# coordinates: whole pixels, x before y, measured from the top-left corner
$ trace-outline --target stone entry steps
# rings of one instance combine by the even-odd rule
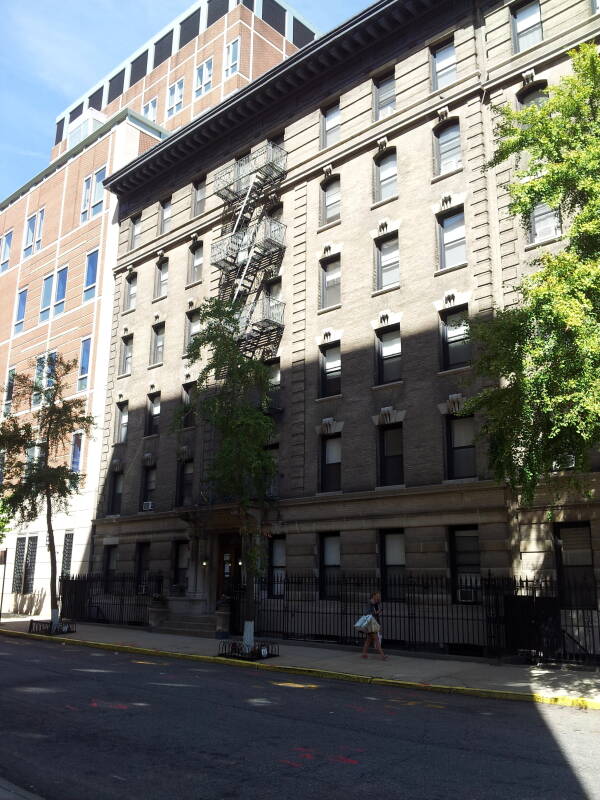
[[[209,638],[215,638],[216,630],[216,615],[208,615],[200,616],[171,614],[169,618],[165,620],[154,628],[154,631],[159,632]]]

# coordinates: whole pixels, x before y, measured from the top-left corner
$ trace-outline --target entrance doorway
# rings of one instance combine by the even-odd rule
[[[218,541],[217,550],[218,556],[217,567],[216,600],[218,603],[223,595],[230,596],[232,587],[239,584],[241,580],[241,541],[239,533],[218,534]]]

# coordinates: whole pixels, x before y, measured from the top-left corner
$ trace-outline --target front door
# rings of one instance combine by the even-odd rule
[[[218,534],[217,594],[216,598],[217,602],[224,596],[230,596],[233,587],[240,584],[241,576],[241,542],[239,533]]]

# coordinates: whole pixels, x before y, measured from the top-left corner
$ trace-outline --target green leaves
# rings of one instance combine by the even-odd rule
[[[467,403],[466,413],[480,412],[484,418],[483,433],[489,439],[491,463],[497,479],[521,490],[523,502],[530,503],[541,480],[560,469],[574,469],[573,475],[586,470],[591,449],[600,443],[600,58],[594,45],[585,45],[572,54],[574,74],[563,79],[558,87],[550,88],[547,104],[517,112],[502,107],[497,132],[499,143],[490,167],[527,152],[516,180],[510,187],[513,213],[521,215],[525,225],[538,202],[560,210],[566,231],[564,252],[544,255],[534,264],[539,268],[520,285],[522,301],[518,307],[497,312],[493,319],[474,321],[470,327],[478,355],[474,370],[486,387]]]
[[[265,364],[242,353],[238,341],[239,317],[244,303],[233,304],[218,298],[206,298],[199,310],[201,332],[195,336],[188,349],[188,360],[192,363],[200,361],[202,365],[197,385],[202,394],[200,404],[203,416],[216,429],[218,444],[211,470],[211,477],[221,494],[245,508],[257,500],[262,503],[276,467],[270,452],[266,449],[274,430],[273,420],[266,414],[269,403],[269,373]]]

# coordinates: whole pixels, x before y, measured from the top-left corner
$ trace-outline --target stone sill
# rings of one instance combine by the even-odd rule
[[[401,379],[401,380],[394,381],[386,383],[380,384],[375,385],[371,387],[371,390],[374,391],[391,387],[399,386],[403,386],[405,380]]]
[[[320,227],[318,227],[316,233],[318,234],[324,232],[333,228],[341,224],[341,218],[326,224]]]
[[[150,370],[158,368],[163,366],[164,362],[159,362],[157,363],[148,365],[147,369]]]
[[[401,284],[397,283],[392,286],[381,289],[376,290],[371,293],[371,296],[374,297],[393,291],[395,291],[401,288]]]
[[[560,236],[547,239],[537,242],[532,242],[525,246],[524,250],[527,252],[536,249],[534,248],[550,245],[562,241],[563,237],[562,235]]]
[[[435,277],[453,272],[457,270],[463,269],[468,266],[468,262],[467,262],[451,267],[436,270],[434,274]]]
[[[461,166],[449,171],[435,176],[431,179],[431,183],[433,184],[443,180],[454,175],[458,174],[463,171],[464,167],[461,165]]]
[[[370,210],[374,210],[391,202],[398,200],[399,196],[397,194],[392,197],[377,201],[370,206]]]
[[[342,394],[335,394],[337,395],[332,395],[323,397],[315,398],[314,402],[318,403],[323,402],[329,400],[340,399],[344,398]]]
[[[318,315],[326,314],[325,313],[336,310],[341,308],[342,304],[338,302],[338,304],[321,309],[320,308],[317,312]]]
[[[445,370],[438,371],[437,376],[445,376],[467,372],[471,370],[471,366],[469,363],[468,365],[464,365],[460,367],[452,368]]]

